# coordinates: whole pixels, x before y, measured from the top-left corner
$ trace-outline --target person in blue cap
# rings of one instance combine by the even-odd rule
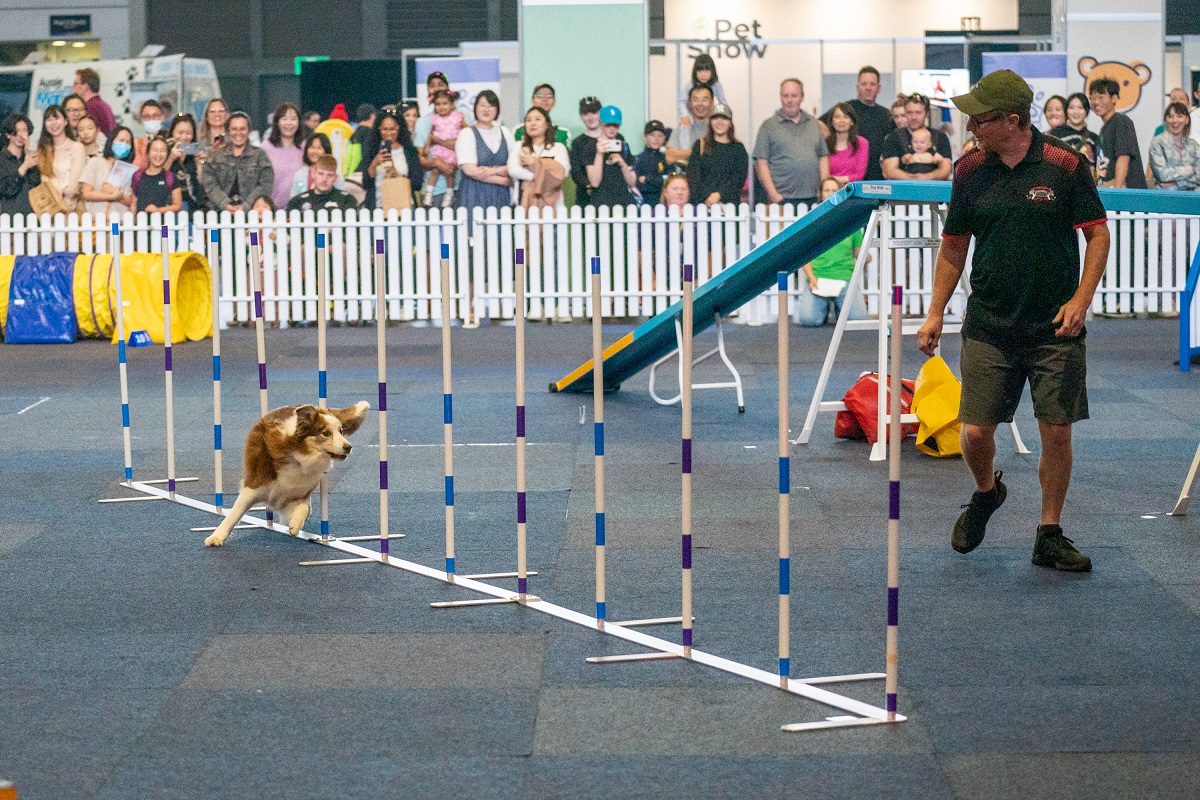
[[[621,110],[615,106],[607,105],[600,109],[601,134],[596,143],[596,155],[586,169],[587,179],[590,190],[589,205],[594,206],[628,205],[636,201],[632,190],[636,183],[636,174],[633,168],[633,158],[628,145],[619,131],[622,119]]]

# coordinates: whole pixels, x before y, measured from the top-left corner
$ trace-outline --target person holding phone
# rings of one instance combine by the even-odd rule
[[[179,113],[173,118],[168,133],[168,138],[173,144],[168,169],[173,173],[175,182],[182,190],[183,210],[188,211],[204,210],[205,206],[205,198],[200,178],[201,161],[203,152],[197,138],[197,128],[195,120],[189,113]]]
[[[411,185],[415,189],[420,186],[424,173],[417,148],[413,145],[408,127],[395,109],[379,112],[376,122],[376,132],[380,141],[380,147],[364,172],[363,181],[368,200],[372,207],[380,207],[380,194],[378,182],[384,179],[402,176],[408,177]]]
[[[636,201],[632,190],[636,183],[636,174],[633,168],[633,159],[628,145],[619,131],[623,115],[618,107],[610,105],[600,109],[601,136],[596,143],[596,153],[592,163],[587,166],[587,179],[590,190],[588,204],[595,207],[602,206],[626,205]]]
[[[32,208],[28,198],[29,190],[41,183],[41,176],[37,166],[36,152],[27,150],[32,130],[32,123],[25,114],[15,113],[7,116],[0,124],[0,142],[4,148],[0,152],[0,206],[7,215],[32,214]]]
[[[228,107],[222,99],[214,98],[206,105],[201,125],[199,142],[207,149],[212,148],[219,148],[225,145],[226,129],[229,118]]]

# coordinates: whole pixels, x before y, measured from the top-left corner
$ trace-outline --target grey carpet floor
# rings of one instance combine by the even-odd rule
[[[965,558],[949,550],[949,529],[972,488],[961,460],[928,458],[906,443],[903,451],[900,697],[903,725],[797,734],[780,732],[783,723],[820,720],[835,710],[698,664],[676,661],[590,666],[584,658],[637,649],[592,631],[514,605],[435,611],[429,602],[472,596],[431,579],[377,565],[307,568],[297,562],[337,555],[324,547],[259,530],[238,530],[221,550],[200,545],[212,516],[164,501],[98,505],[98,499],[124,494],[116,352],[106,343],[0,347],[0,412],[9,432],[0,477],[6,511],[0,525],[0,778],[15,782],[21,800],[724,797],[737,798],[1200,798],[1200,522],[1168,516],[1200,438],[1200,375],[1173,366],[1177,324],[1161,320],[1089,322],[1091,419],[1076,426],[1074,475],[1063,527],[1096,564],[1091,575],[1057,574],[1028,563],[1038,512],[1038,437],[1027,396],[1017,420],[1032,455],[1018,455],[1002,430],[996,459],[1010,490],[981,547]],[[777,666],[775,328],[730,328],[729,351],[745,378],[747,411],[739,416],[730,391],[696,392],[694,420],[695,646],[767,671]],[[833,439],[831,414],[821,416],[810,444],[792,449],[792,674],[814,676],[884,669],[887,466],[869,461],[867,445]],[[589,326],[538,324],[528,333],[529,548],[531,591],[571,610],[594,612],[594,558],[591,397],[547,393],[544,388],[590,356]],[[679,614],[679,409],[654,404],[643,373],[606,398],[609,618]],[[456,555],[460,573],[515,569],[513,329],[495,325],[454,332]],[[388,330],[390,508],[394,555],[436,568],[444,557],[440,330],[398,326]],[[201,341],[175,347],[177,471],[200,479],[180,489],[209,503],[213,492],[211,345]],[[222,335],[226,497],[235,493],[242,438],[259,413],[254,332],[238,328]],[[166,468],[162,348],[129,350],[135,476],[161,478]],[[378,534],[378,422],[372,414],[349,460],[331,471],[334,534]],[[268,330],[271,406],[316,399],[315,330]],[[333,405],[376,398],[374,330],[346,327],[329,332],[329,387]],[[800,429],[831,331],[792,331],[792,427]],[[831,382],[832,399],[875,363],[872,334],[848,334]],[[883,705],[882,681],[836,686],[849,697]],[[920,357],[907,345],[905,373],[914,376]],[[947,338],[946,359],[957,366],[957,341]],[[678,627],[647,630],[675,641]],[[612,324],[606,343],[630,329]]]

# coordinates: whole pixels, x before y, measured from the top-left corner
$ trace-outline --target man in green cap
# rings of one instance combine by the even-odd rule
[[[989,517],[1004,501],[1008,490],[993,467],[996,426],[1012,420],[1025,384],[1029,383],[1042,444],[1039,474],[1042,496],[1041,515],[1032,560],[1035,565],[1071,571],[1090,571],[1092,561],[1074,548],[1059,524],[1072,466],[1071,423],[1087,418],[1084,318],[1105,267],[1109,245],[1107,217],[1091,177],[1089,164],[1059,141],[1045,136],[1030,124],[1031,89],[1015,72],[1003,70],[984,76],[968,94],[950,98],[968,118],[968,127],[980,146],[955,164],[952,193],[937,263],[930,312],[917,334],[920,350],[933,356],[941,335],[944,310],[964,270],[972,235],[975,241],[960,364],[963,386],[960,410],[962,452],[978,488],[955,524],[950,544],[957,552],[968,553],[982,542]],[[1081,278],[1076,230],[1082,231],[1086,244]]]

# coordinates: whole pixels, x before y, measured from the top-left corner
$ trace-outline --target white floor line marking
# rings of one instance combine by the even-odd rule
[[[42,397],[40,400],[32,404],[17,412],[18,415],[23,414],[41,404],[51,399],[50,397]]]

